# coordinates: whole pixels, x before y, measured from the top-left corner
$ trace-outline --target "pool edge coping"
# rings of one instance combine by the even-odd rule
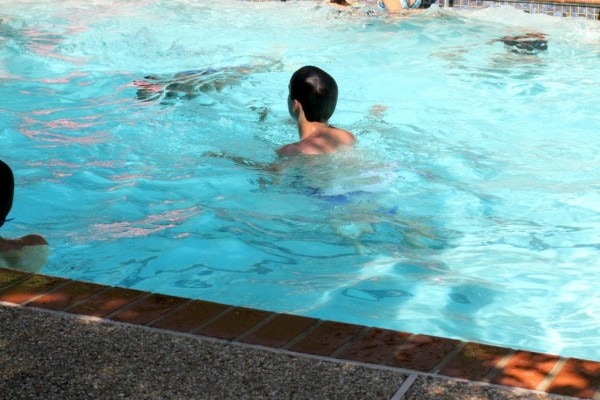
[[[123,323],[221,342],[254,347],[270,351],[291,353],[339,362],[345,362],[402,371],[410,375],[430,376],[561,396],[600,400],[600,362],[540,353],[439,337],[298,316],[160,294],[8,269],[0,268],[0,302],[116,323]]]

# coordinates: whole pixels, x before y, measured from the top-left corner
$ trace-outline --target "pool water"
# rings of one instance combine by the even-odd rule
[[[600,29],[597,21],[531,15],[506,7],[456,12],[435,7],[409,18],[390,18],[369,4],[344,12],[314,1],[267,2],[163,0],[78,1],[14,0],[0,10],[0,158],[14,168],[17,182],[15,206],[1,234],[10,238],[36,231],[48,238],[52,251],[45,274],[275,311],[599,360],[600,304],[600,108]],[[335,76],[341,92],[332,122],[357,134],[357,149],[348,153],[300,159],[277,159],[274,149],[297,139],[297,131],[286,110],[287,84],[293,71],[305,64],[319,65]],[[516,53],[496,39],[529,32],[545,33],[549,48],[534,54]],[[174,75],[186,71],[195,79],[161,90]]]

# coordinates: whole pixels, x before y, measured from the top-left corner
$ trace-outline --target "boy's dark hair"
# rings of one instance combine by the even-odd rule
[[[9,166],[0,160],[0,227],[4,224],[6,217],[12,208],[14,192],[14,177],[12,171]]]
[[[290,79],[290,96],[292,100],[297,100],[302,106],[305,115],[308,121],[315,122],[327,122],[334,112],[336,107],[338,94],[338,87],[333,77],[318,67],[310,66],[304,66],[295,72]]]

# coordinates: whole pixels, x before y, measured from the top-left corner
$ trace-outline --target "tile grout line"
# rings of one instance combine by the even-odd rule
[[[107,290],[108,287],[104,285],[98,285],[101,287],[93,292],[89,293],[84,297],[77,301],[69,302],[61,311],[65,311],[86,301],[91,298],[97,294]],[[77,286],[81,285],[81,281],[72,280],[68,280],[65,284],[66,285],[72,284]],[[59,286],[44,294],[51,294],[56,291],[60,289],[63,285],[59,285]]]
[[[359,331],[351,335],[339,346],[332,352],[327,355],[331,358],[339,359],[337,358],[339,357],[333,357],[333,354],[338,352],[339,349],[351,344],[356,340],[357,336],[361,336],[363,331],[366,327],[362,327]]]
[[[456,345],[456,348],[448,353],[439,363],[432,368],[431,373],[436,374],[434,375],[439,375],[439,373],[445,366],[461,352],[468,343],[469,342],[465,342],[461,341]]]
[[[118,308],[101,317],[106,319],[110,319],[119,313],[139,303],[153,295],[153,294],[149,292],[145,292],[147,293],[141,295],[141,296],[130,301]]]
[[[92,298],[109,290],[111,288],[108,286],[104,286],[103,284],[103,287],[98,290],[94,292],[88,296],[67,305],[66,306],[62,311],[71,313],[79,315],[79,313],[72,311],[68,311],[84,303]],[[73,282],[77,282],[79,281],[75,281]]]
[[[390,400],[401,400],[408,391],[412,386],[418,377],[418,375],[416,374],[412,374],[407,377],[407,378],[402,384]]]
[[[36,274],[30,273],[23,273],[23,275],[17,279],[9,283],[8,283],[4,286],[0,286],[0,293],[22,282],[35,275]],[[2,269],[1,267],[0,270]]]
[[[241,342],[246,338],[254,333],[272,321],[272,320],[276,318],[278,314],[271,311],[270,315],[265,318],[246,330],[236,337],[232,339],[232,341],[237,342]]]
[[[55,286],[53,286],[50,288],[30,297],[26,300],[19,304],[25,306],[34,301],[48,294],[50,294],[56,290],[58,290],[62,287],[65,286],[71,282],[74,282],[71,280],[65,280],[64,282],[60,283]]]
[[[190,335],[191,334],[201,335],[202,334],[198,332],[203,329],[224,316],[232,312],[236,307],[232,306],[227,306],[226,308],[212,317],[207,320],[203,323],[189,331]]]
[[[348,340],[340,346],[333,352],[329,356],[333,358],[339,359],[339,355],[343,353],[344,351],[361,338],[364,337],[370,328],[365,326],[363,326],[359,331]]]
[[[407,347],[409,342],[415,337],[418,335],[416,334],[412,334],[407,337],[406,337],[404,341],[400,343],[383,359],[382,364],[388,366],[389,366],[390,362],[398,355]]]
[[[558,374],[564,367],[568,359],[564,357],[560,357],[559,359],[550,371],[546,375],[544,379],[537,385],[536,390],[539,390],[545,392],[547,391],[547,389],[554,380]]]
[[[145,323],[144,325],[152,326],[152,325],[161,320],[172,314],[179,309],[184,307],[189,304],[193,302],[195,300],[189,299],[185,300],[187,301],[182,301],[181,303],[174,306],[170,306],[166,311],[153,319]]]
[[[510,360],[517,352],[513,349],[509,349],[508,353],[503,356],[490,370],[487,374],[483,377],[482,382],[489,383],[497,376],[499,375],[506,366]]]
[[[297,335],[297,336],[281,347],[281,349],[288,350],[292,347],[294,346],[313,332],[318,328],[324,323],[324,321],[319,319],[316,319],[313,324],[306,329],[302,332]]]

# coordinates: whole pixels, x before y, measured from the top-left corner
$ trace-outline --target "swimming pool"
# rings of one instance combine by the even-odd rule
[[[596,287],[600,277],[600,69],[600,34],[597,21],[529,15],[507,7],[455,12],[435,7],[410,18],[388,18],[371,6],[344,13],[316,2],[164,1],[15,1],[3,7],[0,28],[1,158],[14,168],[17,182],[15,206],[1,234],[11,237],[34,231],[45,235],[53,249],[45,274],[288,313],[599,360],[600,296]],[[332,123],[355,132],[359,142],[355,152],[283,163],[273,151],[298,136],[286,110],[287,83],[292,72],[306,63],[321,66],[336,78],[341,91]],[[548,49],[535,54],[516,53],[496,39],[532,31],[548,35]],[[192,96],[179,86],[164,94],[147,85],[183,71],[197,71]]]

